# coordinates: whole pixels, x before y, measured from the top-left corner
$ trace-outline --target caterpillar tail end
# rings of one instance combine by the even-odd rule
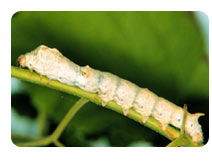
[[[201,116],[205,116],[205,113],[196,113],[192,115],[194,115],[198,118],[197,119]]]

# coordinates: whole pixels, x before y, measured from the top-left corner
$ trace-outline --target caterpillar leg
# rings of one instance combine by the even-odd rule
[[[106,106],[107,102],[102,100],[101,99],[101,104],[103,107]]]
[[[180,136],[172,141],[172,142],[167,145],[167,147],[178,147],[184,145],[185,142],[184,141],[186,135],[185,134],[185,128],[187,116],[187,106],[185,103],[184,107],[184,111],[183,122],[182,126],[180,130]]]
[[[41,81],[43,77],[40,73],[40,79]]]
[[[33,68],[29,68],[30,72],[33,72]]]
[[[125,117],[126,115],[127,117],[127,115],[129,111],[129,109],[124,109],[122,110]]]
[[[51,79],[49,77],[48,80],[48,85],[50,83]]]
[[[149,117],[150,116],[143,116],[141,120],[143,122],[141,123],[146,123],[146,122]]]
[[[29,68],[30,72],[33,72],[33,68]],[[32,74],[29,75],[32,76]]]

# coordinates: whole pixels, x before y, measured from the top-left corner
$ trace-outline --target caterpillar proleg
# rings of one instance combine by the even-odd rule
[[[174,104],[163,98],[158,96],[146,88],[142,88],[132,83],[113,74],[93,69],[88,66],[81,67],[73,62],[69,60],[61,54],[56,48],[51,49],[46,46],[42,45],[34,50],[19,57],[18,62],[21,67],[27,67],[31,70],[34,70],[40,74],[46,76],[50,79],[54,79],[71,86],[75,86],[92,93],[97,93],[102,100],[102,105],[104,106],[110,101],[115,101],[123,110],[124,115],[127,115],[130,108],[134,109],[138,113],[140,114],[143,122],[145,123],[147,119],[151,116],[160,122],[163,130],[165,130],[169,124],[170,124],[180,129],[182,127],[184,116],[184,109]],[[201,128],[201,126],[198,121],[199,117],[205,115],[202,113],[196,113],[194,114],[188,113],[186,118],[185,131],[187,134],[191,136],[193,142],[199,143],[203,141],[203,134]]]

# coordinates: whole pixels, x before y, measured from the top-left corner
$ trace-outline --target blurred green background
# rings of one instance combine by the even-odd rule
[[[16,61],[19,55],[30,51],[43,44],[53,48],[56,48],[71,60],[80,65],[89,65],[93,68],[113,73],[134,83],[141,87],[148,88],[157,94],[181,106],[186,103],[190,113],[202,112],[207,115],[200,119],[205,138],[204,143],[208,141],[209,119],[208,115],[209,109],[209,83],[208,38],[208,18],[204,13],[200,12],[18,12],[13,15],[11,22],[11,64],[16,66]],[[169,143],[169,140],[149,129],[117,113],[91,103],[84,106],[74,118],[61,136],[60,141],[68,146],[164,146]],[[36,137],[48,135],[52,132],[68,110],[78,98],[70,95],[12,78],[11,101],[11,129],[13,142],[27,141]]]

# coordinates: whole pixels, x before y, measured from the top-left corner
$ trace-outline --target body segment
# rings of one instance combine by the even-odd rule
[[[122,79],[120,79],[120,82],[118,86],[117,87],[115,94],[113,98],[114,101],[123,108],[123,111],[124,115],[128,115],[126,114],[128,113],[130,108],[133,107],[133,103],[135,98],[136,98],[137,89],[139,89],[139,87],[132,83],[126,80]]]
[[[99,80],[98,87],[99,88],[98,92],[97,92],[102,100],[102,105],[105,106],[109,101],[113,100],[114,94],[115,96],[116,89],[118,85],[120,78],[117,76],[107,72],[104,72],[103,74],[102,72]]]
[[[152,113],[152,116],[157,120],[160,122],[161,122],[162,128],[164,130],[166,129],[171,120],[174,110],[174,104],[171,103],[163,98],[159,97],[156,102],[155,107],[155,108]]]
[[[147,89],[145,88],[140,88],[140,89],[134,103],[134,106],[133,106],[136,112],[139,112],[137,113],[141,114],[143,123],[145,123],[148,118],[152,113],[155,108],[155,105],[157,101],[158,98],[159,97]]]

